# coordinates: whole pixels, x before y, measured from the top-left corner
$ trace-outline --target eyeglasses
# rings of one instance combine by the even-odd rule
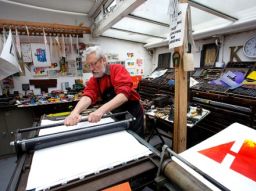
[[[86,63],[91,67],[95,67],[100,60],[102,58],[99,58],[99,59],[92,63]]]

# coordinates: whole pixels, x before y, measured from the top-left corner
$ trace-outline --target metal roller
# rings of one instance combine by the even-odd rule
[[[167,178],[173,183],[178,186],[181,190],[186,191],[211,191],[211,189],[201,182],[179,165],[175,162],[171,160],[166,160],[163,164],[162,171]]]
[[[98,125],[90,127],[67,131],[48,135],[33,138],[24,140],[18,140],[11,143],[15,146],[16,152],[18,156],[24,152],[27,152],[45,148],[62,144],[66,143],[80,140],[94,137],[102,135],[116,132],[128,129],[129,125],[130,122],[134,120],[134,118],[133,118],[125,120],[111,123]]]
[[[192,191],[205,191],[211,190],[210,188],[200,181],[195,177],[174,161],[171,159],[173,156],[183,163],[185,164],[194,171],[199,174],[208,181],[216,187],[223,191],[230,191],[229,189],[201,170],[177,154],[173,151],[166,145],[165,144],[162,148],[160,163],[160,166],[157,173],[157,177],[160,177],[161,173],[162,173],[175,185],[180,188],[177,190]],[[167,152],[169,154],[170,158],[166,160],[165,160]]]
[[[40,126],[27,128],[23,129],[19,129],[17,132],[17,133],[21,133],[33,131],[49,128],[60,126],[64,125],[64,122],[61,122],[57,123],[48,125],[44,125]],[[125,116],[127,118],[132,118],[131,114],[128,112],[126,111],[124,112],[115,113],[111,114],[103,115],[102,119],[103,118],[114,117],[121,116]],[[81,119],[79,123],[82,122],[88,121],[88,116],[83,119]]]

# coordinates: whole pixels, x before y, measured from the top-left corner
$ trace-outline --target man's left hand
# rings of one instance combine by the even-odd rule
[[[100,121],[104,113],[98,109],[98,110],[95,111],[89,114],[88,119],[89,122],[95,123]]]

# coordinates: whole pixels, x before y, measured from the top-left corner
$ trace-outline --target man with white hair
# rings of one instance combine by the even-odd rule
[[[133,89],[133,85],[131,77],[127,70],[123,66],[119,64],[108,64],[105,56],[99,46],[94,46],[87,49],[85,53],[86,57],[86,64],[88,64],[93,75],[88,82],[84,90],[83,96],[69,116],[65,120],[65,125],[74,125],[78,123],[81,119],[80,113],[85,110],[91,105],[96,103],[100,99],[103,103],[103,105],[95,111],[89,114],[88,119],[89,122],[98,122],[102,117],[105,113],[112,111],[112,112],[119,111],[128,111],[137,119],[133,124],[132,122],[130,129],[138,134],[143,137],[144,136],[143,119],[144,112],[142,107],[140,103],[140,97],[138,93]]]

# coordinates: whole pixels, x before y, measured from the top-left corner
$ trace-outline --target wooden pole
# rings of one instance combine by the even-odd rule
[[[182,152],[182,151],[186,150],[187,140],[187,87],[187,73],[183,68],[183,62],[184,48],[183,46],[174,49],[173,59],[173,63],[175,67],[175,90],[174,117],[174,122],[173,143],[173,150],[178,153]],[[186,3],[189,1],[185,0],[180,0],[180,3]],[[187,20],[186,18],[185,29],[185,34],[187,30]]]

